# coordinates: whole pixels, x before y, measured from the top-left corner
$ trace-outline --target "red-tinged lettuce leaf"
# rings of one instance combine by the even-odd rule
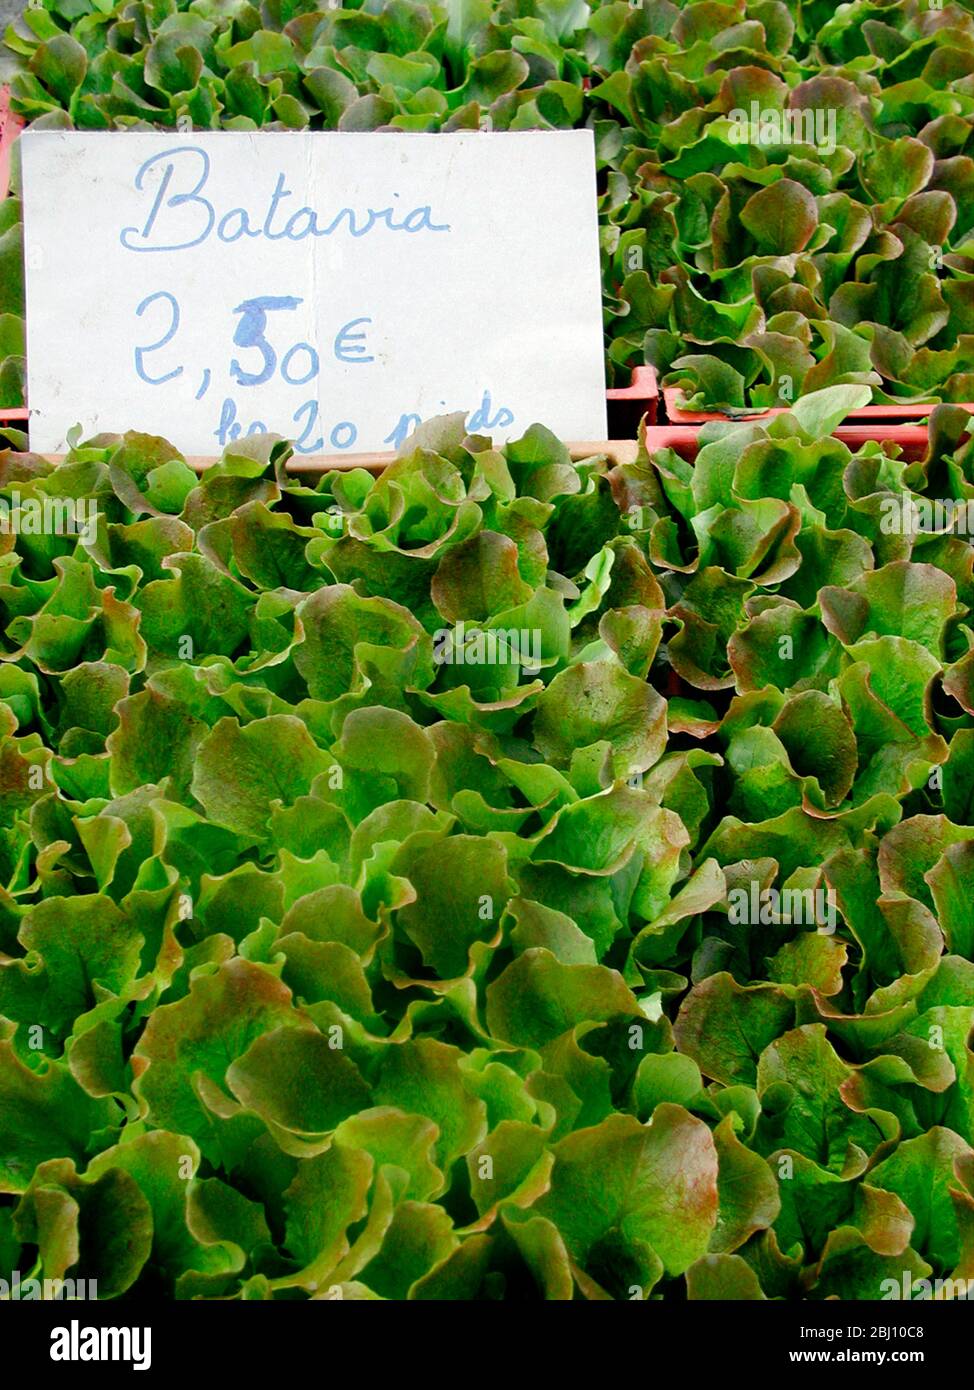
[[[686,1272],[688,1301],[760,1301],[766,1297],[762,1290],[755,1271],[740,1257],[732,1254],[711,1254],[699,1258]]]
[[[422,954],[424,963],[444,980],[464,973],[468,963],[468,953],[473,943],[493,938],[510,893],[506,854],[502,844],[465,835],[431,839],[423,832],[405,844],[392,861],[391,871],[412,883],[416,898],[398,911],[398,924]]]
[[[648,770],[660,757],[666,742],[666,703],[648,683],[629,674],[614,661],[579,662],[555,677],[535,705],[534,738],[538,748],[552,763],[565,765],[576,754],[604,741],[611,745],[612,776],[625,777]]]
[[[258,842],[269,839],[268,823],[274,802],[289,806],[309,791],[316,777],[332,765],[331,760],[313,741],[303,723],[293,716],[275,715],[243,726],[231,716],[219,721],[203,739],[197,751],[192,782],[193,794],[216,823]]]
[[[439,1127],[436,1163],[445,1171],[458,1156],[467,1152],[484,1137],[487,1128],[485,1104],[474,1095],[464,1081],[457,1064],[462,1055],[457,1048],[428,1037],[390,1045],[384,1051],[380,1070],[373,1087],[374,1103],[388,1105],[429,1118]]]
[[[316,589],[296,610],[305,638],[295,651],[294,663],[313,700],[334,701],[347,694],[361,695],[370,690],[370,703],[402,707],[405,686],[425,686],[432,678],[432,646],[422,627],[406,609],[386,598],[361,598],[350,586],[336,585]]]
[[[654,1285],[663,1269],[670,1275],[681,1273],[706,1252],[718,1216],[718,1158],[708,1127],[677,1105],[661,1104],[649,1125],[641,1125],[632,1117],[613,1115],[596,1128],[579,1130],[556,1145],[550,1192],[536,1204],[538,1212],[556,1223],[573,1258],[591,1276],[617,1297],[624,1296],[625,1285]]]
[[[757,1065],[757,1088],[766,1112],[762,1122],[765,1146],[794,1150],[839,1174],[857,1151],[867,1160],[885,1140],[895,1138],[897,1127],[892,1117],[879,1112],[874,1116],[858,1115],[847,1106],[840,1096],[840,1087],[852,1072],[830,1045],[823,1025],[811,1023],[784,1033],[764,1049]]]
[[[67,1274],[73,1280],[94,1281],[102,1298],[124,1294],[139,1277],[153,1245],[153,1212],[137,1181],[124,1169],[107,1167],[96,1178],[79,1176],[71,1159],[59,1159],[39,1164],[28,1189],[15,1210],[14,1227],[23,1244],[37,1246],[43,1279],[62,1280]]]
[[[434,1162],[433,1153],[439,1134],[438,1126],[425,1116],[408,1113],[390,1106],[363,1109],[340,1123],[335,1132],[336,1143],[350,1149],[362,1150],[371,1155],[377,1166],[392,1165],[406,1172],[409,1179],[404,1196],[419,1201],[426,1201],[440,1194],[445,1184],[445,1176]]]
[[[313,1028],[283,1026],[257,1036],[246,1050],[226,1070],[226,1084],[243,1106],[259,1115],[273,1132],[283,1131],[309,1140],[333,1131],[339,1123],[368,1106],[369,1089],[355,1064],[327,1037]]]
[[[915,1222],[911,1242],[916,1251],[930,1260],[939,1269],[951,1271],[960,1257],[960,1236],[951,1193],[956,1183],[956,1164],[970,1160],[971,1147],[949,1129],[934,1127],[918,1138],[903,1141],[892,1155],[869,1171],[869,1185],[892,1192],[900,1197],[911,1213]]]
[[[530,948],[517,958],[496,981],[487,988],[487,1021],[492,1035],[518,1046],[540,1048],[558,1038],[579,1023],[588,1020],[605,1020],[620,1014],[640,1016],[636,1000],[617,972],[598,965],[562,964],[547,949]]]
[[[199,653],[217,653],[232,656],[247,637],[251,595],[199,554],[177,554],[166,557],[163,564],[175,577],[151,581],[142,591],[136,606],[141,614],[140,634],[154,649],[169,656],[185,659]]]
[[[714,1139],[718,1156],[718,1221],[711,1239],[711,1251],[729,1254],[745,1244],[755,1233],[773,1226],[780,1210],[781,1201],[772,1167],[743,1143],[735,1132],[735,1117],[727,1114],[714,1131]]]
[[[178,1002],[157,1007],[147,1023],[133,1055],[134,1089],[156,1126],[191,1135],[205,1152],[213,1143],[211,1115],[198,1090],[199,1079],[209,1080],[219,1093],[224,1091],[228,1069],[264,1033],[283,1026],[302,1027],[303,1020],[292,1006],[290,992],[269,969],[236,957],[211,974],[202,974],[192,982],[189,994]]]
[[[50,898],[38,904],[25,918],[18,937],[27,954],[8,962],[0,971],[0,1012],[24,1023],[37,1024],[62,1038],[68,1035],[76,1018],[94,1006],[102,997],[120,994],[138,976],[144,939],[137,923],[117,908],[110,898],[95,893],[83,896]]]
[[[864,575],[846,590],[824,589],[818,594],[824,623],[845,645],[851,647],[865,637],[890,635],[913,641],[926,648],[936,657],[942,656],[945,626],[956,610],[957,598],[955,585],[948,575],[934,566],[904,562],[893,563]]]
[[[771,984],[740,987],[729,974],[721,973],[711,976],[694,987],[683,1002],[674,1028],[678,1047],[696,1062],[703,1074],[727,1085],[755,1083],[758,1073],[758,1062],[767,1047],[793,1025],[796,1005],[788,992]]]
[[[802,251],[810,239],[818,224],[818,215],[815,199],[809,191],[800,184],[786,178],[774,183],[754,194],[743,207],[740,214],[741,223],[751,233],[761,254],[786,255]]]
[[[894,1297],[912,1297],[910,1290],[932,1272],[931,1266],[911,1248],[894,1256],[879,1254],[869,1246],[860,1232],[853,1227],[839,1226],[831,1233],[816,1271],[814,1283],[808,1295],[813,1298],[830,1298],[846,1300],[871,1300]]]
[[[105,1150],[92,1161],[86,1177],[96,1177],[120,1171],[135,1180],[151,1211],[151,1261],[169,1286],[190,1272],[211,1278],[218,1294],[245,1268],[246,1254],[233,1240],[217,1236],[213,1228],[213,1217],[204,1221],[203,1213],[214,1204],[196,1192],[200,1154],[191,1137],[159,1129],[133,1137],[130,1141]],[[229,1198],[229,1205],[237,1210],[237,1235],[240,1224],[240,1209],[248,1205],[239,1193]],[[267,1231],[259,1222],[255,1229]]]

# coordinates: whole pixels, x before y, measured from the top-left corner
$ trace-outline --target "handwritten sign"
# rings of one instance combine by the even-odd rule
[[[228,441],[266,429],[288,436],[304,454],[395,449],[420,420],[451,410],[468,411],[468,429],[506,440],[539,419],[566,438],[602,439],[606,432],[593,140],[591,131],[457,134],[98,133],[35,131],[22,137],[27,269],[28,391],[32,448],[61,452],[74,424],[85,434],[134,428],[163,435],[188,454],[218,454]]]

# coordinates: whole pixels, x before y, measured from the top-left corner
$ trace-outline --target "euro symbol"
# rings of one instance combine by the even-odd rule
[[[348,322],[337,333],[334,342],[334,350],[336,358],[341,361],[357,364],[369,363],[375,360],[373,356],[367,356],[365,344],[366,335],[364,331],[355,332],[351,331],[359,324],[368,324],[372,322],[371,318],[359,317]]]

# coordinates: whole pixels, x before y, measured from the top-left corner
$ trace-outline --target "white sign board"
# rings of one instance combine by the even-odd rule
[[[215,454],[239,435],[268,429],[294,440],[299,454],[395,449],[420,419],[455,410],[469,411],[467,429],[507,440],[538,419],[566,439],[603,439],[606,429],[593,135],[590,131],[450,134],[96,133],[37,131],[22,136],[27,279],[28,383],[31,447],[40,452],[63,452],[70,427],[80,422],[84,434],[133,428],[166,436],[186,454]]]

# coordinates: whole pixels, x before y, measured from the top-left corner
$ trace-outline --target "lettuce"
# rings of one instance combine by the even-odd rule
[[[459,4],[385,0],[329,6],[171,1],[132,9],[127,0],[49,0],[28,9],[6,32],[13,109],[28,122],[58,128],[406,131],[593,129],[596,143],[607,380],[628,384],[630,367],[649,362],[690,407],[736,413],[785,405],[832,385],[866,385],[873,402],[895,408],[974,399],[974,162],[974,18],[957,0],[938,7],[860,0],[840,7],[787,0],[584,2],[580,0],[480,0]],[[0,218],[0,405],[21,405],[24,378],[22,234],[16,177]]]
[[[881,1298],[888,1279],[968,1278],[974,1253],[974,970],[971,928],[972,568],[960,510],[930,528],[918,521],[944,488],[974,496],[973,449],[952,406],[936,408],[927,456],[910,464],[872,443],[854,453],[828,433],[859,395],[839,386],[768,425],[710,426],[693,471],[672,451],[579,461],[542,427],[496,450],[451,417],[425,424],[382,476],[334,471],[310,483],[287,472],[288,445],[264,436],[196,477],[166,441],[133,433],[80,442],[60,471],[27,453],[0,455],[0,495],[42,496],[64,478],[97,507],[94,526],[48,544],[8,527],[0,560],[0,1272],[97,1279],[102,1297],[474,1299]]]

